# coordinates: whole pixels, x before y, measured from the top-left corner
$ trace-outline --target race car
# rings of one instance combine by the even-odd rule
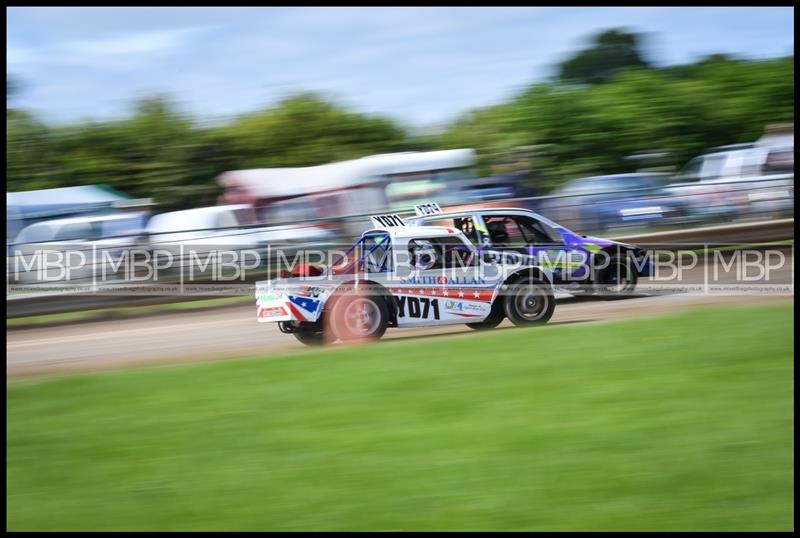
[[[645,250],[636,246],[576,233],[530,210],[515,208],[466,209],[452,212],[444,212],[436,202],[415,206],[416,217],[406,218],[407,224],[414,226],[446,226],[459,229],[484,252],[501,252],[507,257],[514,254],[518,255],[526,262],[549,268],[552,272],[555,286],[559,292],[563,291],[576,295],[592,294],[611,299],[629,296],[635,291],[639,277],[652,276],[652,267],[650,258]]]
[[[553,315],[555,304],[551,271],[533,264],[482,259],[475,247],[460,230],[452,227],[428,226],[408,227],[399,215],[379,215],[371,218],[375,227],[365,231],[354,244],[328,267],[316,270],[311,267],[295,267],[291,276],[256,283],[257,321],[262,322],[277,322],[281,332],[292,334],[305,345],[316,345],[328,342],[379,339],[389,327],[410,327],[464,324],[476,330],[496,327],[505,317],[518,326],[545,324]]]

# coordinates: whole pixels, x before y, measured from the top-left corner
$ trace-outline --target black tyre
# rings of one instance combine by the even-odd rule
[[[371,340],[377,340],[381,338],[387,329],[389,317],[388,307],[382,297],[355,291],[335,297],[331,310],[327,318],[327,329],[331,341],[339,340],[344,341]]]
[[[613,256],[610,260],[609,265],[600,274],[597,289],[599,295],[602,299],[612,300],[630,297],[633,293],[636,287],[638,280],[638,276],[631,260],[624,256]]]
[[[318,329],[298,328],[293,334],[298,341],[307,346],[322,346],[325,342],[325,335],[323,331]]]
[[[506,316],[513,323],[518,326],[533,326],[547,323],[552,316],[555,308],[555,300],[551,286],[545,281],[532,276],[524,276],[508,286],[504,293],[504,308]]]
[[[503,306],[503,295],[496,298],[489,315],[486,319],[480,322],[466,324],[468,327],[474,330],[487,330],[495,328],[502,322],[505,317]]]

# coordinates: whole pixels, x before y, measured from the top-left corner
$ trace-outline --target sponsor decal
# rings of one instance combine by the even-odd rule
[[[457,276],[451,279],[444,276],[418,276],[414,275],[406,278],[401,278],[400,283],[403,284],[416,285],[439,284],[446,284],[454,286],[475,286],[486,285],[486,279],[482,277],[461,277]]]
[[[307,297],[319,297],[323,290],[317,287],[307,287],[309,288],[301,289],[298,290],[294,293],[298,296]]]
[[[282,307],[272,307],[268,308],[258,308],[257,318],[265,318],[281,316],[286,316],[287,314],[286,310]]]
[[[445,303],[445,309],[449,311],[463,312],[465,310],[465,306],[463,302],[459,301],[447,300]]]

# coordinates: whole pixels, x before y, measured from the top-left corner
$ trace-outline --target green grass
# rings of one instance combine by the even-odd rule
[[[793,313],[790,306],[701,310],[676,316],[599,325],[570,325],[388,342],[379,345],[314,351],[276,360],[249,359],[85,375],[46,381],[10,383],[7,392],[7,526],[9,530],[49,529],[404,530],[430,529],[635,530],[793,530]]]

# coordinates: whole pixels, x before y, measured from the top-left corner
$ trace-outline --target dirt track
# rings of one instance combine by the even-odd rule
[[[68,326],[7,331],[7,378],[51,375],[153,364],[222,359],[252,355],[270,356],[289,353],[306,348],[289,335],[281,334],[274,324],[260,324],[255,321],[254,306],[247,306],[188,313],[173,313],[137,319],[86,323]],[[551,325],[581,322],[596,322],[624,318],[659,315],[672,311],[707,305],[741,305],[791,302],[794,296],[757,295],[747,296],[681,295],[643,297],[614,301],[567,298],[559,299]],[[389,329],[385,339],[473,332],[464,325],[447,327],[414,329]],[[511,326],[506,320],[501,327]]]

